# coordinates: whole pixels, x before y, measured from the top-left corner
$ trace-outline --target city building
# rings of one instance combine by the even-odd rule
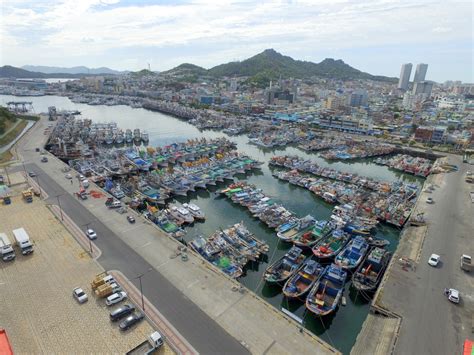
[[[414,77],[414,83],[425,81],[425,79],[428,67],[428,64],[425,64],[421,63],[417,65]]]
[[[412,94],[417,95],[424,94],[426,98],[430,97],[431,95],[432,90],[433,86],[433,82],[429,81],[420,81],[414,83]]]
[[[368,95],[366,90],[362,90],[360,89],[352,92],[349,96],[349,105],[352,107],[356,107],[367,106],[368,100]]]
[[[434,130],[430,127],[421,126],[417,128],[416,127],[414,139],[417,141],[423,142],[427,142],[431,141],[433,131]]]
[[[347,99],[346,97],[341,95],[336,95],[338,96],[329,96],[326,100],[325,104],[325,108],[332,110],[337,110],[342,108],[346,106]]]
[[[412,63],[407,63],[402,65],[401,70],[398,86],[398,89],[405,90],[407,91],[410,78],[412,67]]]
[[[438,126],[433,128],[433,132],[432,134],[431,141],[434,143],[442,143],[444,142],[447,129],[446,127],[442,126]]]

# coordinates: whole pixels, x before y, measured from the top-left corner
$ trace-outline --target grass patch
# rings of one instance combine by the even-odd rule
[[[26,126],[27,126],[28,122],[27,120],[21,120],[13,130],[9,132],[5,135],[0,138],[0,147],[6,145],[15,139],[23,130]]]
[[[0,154],[0,166],[4,165],[8,163],[12,160],[13,156],[9,150],[5,152]]]

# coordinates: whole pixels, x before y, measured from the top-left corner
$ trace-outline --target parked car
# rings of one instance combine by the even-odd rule
[[[135,218],[133,216],[129,215],[127,217],[128,222],[132,224],[135,223]]]
[[[74,299],[75,297],[77,301],[82,304],[88,300],[88,296],[87,295],[83,290],[82,288],[77,287],[73,289],[73,293]]]
[[[435,203],[434,202],[433,198],[429,197],[428,197],[426,201],[426,203],[431,204]]]
[[[111,295],[106,298],[106,305],[109,306],[116,304],[122,301],[127,298],[127,294],[123,291],[119,292],[117,292]]]
[[[33,171],[31,171],[27,174],[31,177],[35,177],[38,175]]]
[[[48,162],[48,158],[45,156],[44,155],[41,159],[41,162],[45,163]]]
[[[110,320],[114,322],[119,320],[135,311],[135,307],[134,306],[129,304],[126,304],[110,312]]]
[[[131,327],[139,322],[144,318],[144,314],[140,312],[137,312],[132,314],[122,321],[119,325],[120,330],[124,331],[129,329]]]
[[[72,179],[72,175],[68,173],[68,174],[65,175],[65,178],[69,180]]]
[[[429,259],[428,262],[428,264],[434,267],[435,267],[439,264],[440,260],[440,256],[436,254],[432,254]]]
[[[445,294],[448,298],[448,300],[456,304],[459,304],[460,300],[460,295],[458,290],[450,288],[445,288],[444,292]]]
[[[94,230],[89,228],[90,229],[87,229],[86,233],[87,237],[91,240],[93,240],[97,239],[97,235],[95,231]]]

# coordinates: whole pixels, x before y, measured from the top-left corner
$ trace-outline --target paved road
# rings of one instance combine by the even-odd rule
[[[37,164],[26,164],[27,171],[34,171],[38,176],[41,187],[49,196],[48,203],[57,204],[56,196],[60,194],[61,207],[73,220],[80,227],[86,229],[86,223],[97,232],[99,238],[94,242],[102,250],[102,254],[98,261],[107,270],[119,270],[139,288],[139,280],[134,278],[139,274],[147,272],[142,278],[143,292],[153,305],[158,309],[198,352],[205,354],[245,354],[249,351],[244,347],[198,307],[155,269],[146,272],[153,267],[112,232],[91,213],[77,200],[69,194],[51,178]]]
[[[393,285],[387,285],[392,295],[385,297],[388,290],[384,290],[384,303],[389,300],[388,308],[393,311],[402,315],[403,319],[399,337],[395,350],[395,354],[448,354],[461,353],[463,341],[467,338],[472,338],[471,327],[471,319],[474,309],[474,277],[462,271],[459,266],[459,258],[462,253],[474,255],[474,209],[469,197],[469,186],[464,180],[465,172],[473,167],[463,163],[460,157],[450,156],[450,162],[459,166],[461,171],[433,177],[442,181],[432,194],[423,194],[420,203],[425,204],[426,197],[431,196],[436,202],[432,205],[426,205],[426,218],[429,224],[427,234],[424,241],[420,262],[417,266],[415,272],[405,272],[392,280]],[[461,305],[451,304],[443,294],[444,287],[457,288],[461,294]],[[439,267],[433,268],[426,263],[432,253],[440,254],[442,262]]]

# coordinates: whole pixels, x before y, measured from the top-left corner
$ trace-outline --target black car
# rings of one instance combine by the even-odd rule
[[[27,174],[31,177],[36,177],[36,173],[32,171],[31,171]]]
[[[48,162],[48,158],[46,157],[42,157],[41,162],[46,163],[44,162]]]
[[[144,314],[140,312],[138,312],[130,315],[122,321],[119,325],[120,330],[124,331],[127,330],[134,325],[139,322],[144,318]]]
[[[127,218],[128,222],[132,224],[135,223],[135,218],[132,216],[131,215],[127,216]]]
[[[110,313],[110,317],[111,321],[115,322],[128,315],[135,311],[135,307],[132,305],[126,304],[114,310]]]

